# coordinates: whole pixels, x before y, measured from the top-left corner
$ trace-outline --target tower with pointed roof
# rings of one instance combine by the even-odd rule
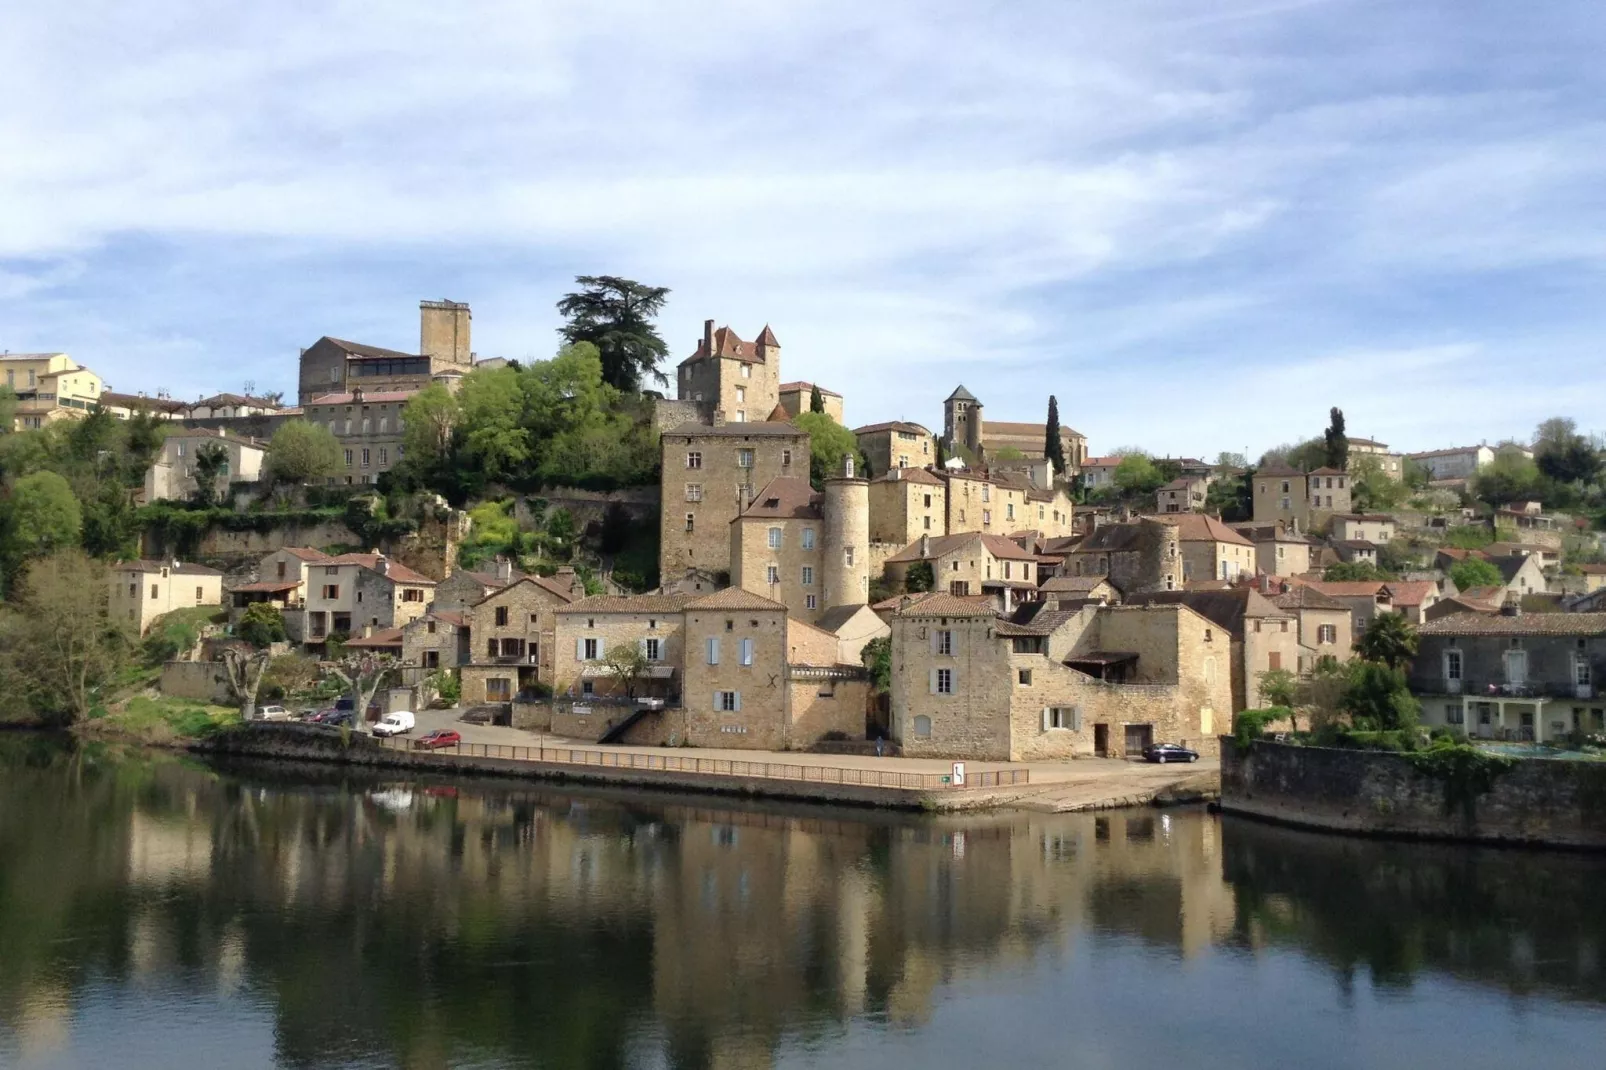
[[[722,414],[725,423],[763,422],[780,402],[780,342],[767,324],[753,342],[744,341],[729,326],[716,328],[712,319],[705,321],[703,336],[695,352],[681,363],[677,371],[677,398],[697,404],[703,421],[713,423],[716,413]]]
[[[962,446],[974,459],[980,459],[982,454],[982,403],[961,384],[944,401],[944,440],[949,450],[953,451],[956,446]]]

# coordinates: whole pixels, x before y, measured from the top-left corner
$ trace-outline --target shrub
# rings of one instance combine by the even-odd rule
[[[1293,710],[1287,707],[1277,706],[1257,709],[1246,709],[1236,714],[1233,719],[1233,735],[1235,744],[1240,751],[1247,751],[1257,739],[1264,735],[1267,726],[1278,721],[1286,719],[1292,722]]]

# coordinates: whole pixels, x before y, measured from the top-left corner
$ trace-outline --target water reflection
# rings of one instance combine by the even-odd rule
[[[377,779],[326,769],[211,769],[163,758],[121,756],[0,737],[0,1060],[42,1065],[725,1066],[904,1064],[920,1045],[955,1036],[996,1057],[1063,1052],[1075,1015],[1149,1014],[1155,992],[1194,989],[1205,1025],[1227,1013],[1215,990],[1226,970],[1242,980],[1282,956],[1313,965],[1303,998],[1339,1007],[1357,984],[1404,990],[1437,974],[1510,993],[1601,1003],[1601,919],[1588,894],[1606,872],[1593,858],[1357,843],[1234,823],[1191,812],[989,816],[945,819],[678,798]],[[1106,1046],[1118,1065],[1146,1065],[1161,1042],[1137,1032],[1078,1043]],[[111,1047],[99,1020],[131,1004],[141,1023],[183,1022],[185,1029],[135,1025],[143,1045]],[[956,1007],[1003,996],[1002,1010],[955,1034]],[[1028,1030],[1006,1008],[1061,999],[1063,1025],[1035,1011]],[[1221,1050],[1225,1065],[1257,1065],[1252,1056]]]

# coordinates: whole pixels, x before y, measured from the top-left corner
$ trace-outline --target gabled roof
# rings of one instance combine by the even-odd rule
[[[862,612],[870,609],[866,604],[851,604],[832,607],[821,614],[815,624],[817,628],[829,633],[834,633]]]
[[[426,618],[434,618],[453,626],[461,628],[469,625],[464,614],[457,611],[436,610],[432,609],[426,614]]]
[[[1393,605],[1416,606],[1423,605],[1429,598],[1439,593],[1438,585],[1430,581],[1389,581],[1387,585]]]
[[[739,518],[818,519],[822,517],[823,494],[815,491],[807,480],[791,477],[778,477],[765,485],[741,514]]]
[[[946,485],[944,480],[922,468],[892,468],[871,482],[899,482],[941,486]]]
[[[317,549],[308,547],[282,547],[279,552],[287,553],[303,561],[316,563],[334,560],[331,556]]]
[[[1256,478],[1263,476],[1277,478],[1290,477],[1305,477],[1304,472],[1285,463],[1276,462],[1264,466],[1255,471]]]
[[[624,596],[600,595],[587,597],[557,608],[555,612],[560,614],[589,613],[671,614],[680,612],[695,597],[691,594],[640,594]]]
[[[234,587],[227,588],[227,593],[276,593],[293,590],[302,585],[297,581],[263,581],[242,584]]]
[[[1335,598],[1350,597],[1368,597],[1375,598],[1378,594],[1387,593],[1388,583],[1381,581],[1313,581],[1308,584],[1325,594]]]
[[[490,586],[495,587],[473,605],[477,606],[487,603],[501,596],[516,587],[527,583],[543,589],[565,603],[572,603],[576,601],[570,591],[551,578],[521,573],[517,579],[505,583],[493,577]],[[483,574],[474,574],[478,578]]]
[[[792,417],[782,404],[777,404],[766,417],[766,422],[780,422],[789,423]]]
[[[995,616],[991,599],[985,596],[963,597],[945,593],[934,593],[898,611],[899,617],[957,617],[970,618]]]
[[[1157,591],[1132,596],[1127,599],[1127,606],[1158,605],[1183,605],[1235,635],[1244,634],[1244,620],[1256,618],[1287,618],[1291,615],[1252,588],[1234,588],[1226,590]]]
[[[713,345],[711,355],[706,339],[700,340],[694,354],[682,361],[681,367],[712,356],[720,358],[734,359],[747,363],[764,363],[764,358],[758,351],[759,345],[779,348],[779,344],[767,324],[755,342],[745,342],[729,326],[722,326],[713,331],[712,337]]]
[[[684,608],[689,611],[696,610],[786,610],[785,605],[739,587],[728,587],[722,590],[699,597],[687,603]]]
[[[1326,466],[1311,470],[1309,474],[1313,476],[1321,475],[1326,476],[1340,476],[1348,474],[1345,471]]]
[[[1002,560],[1036,561],[1036,556],[1012,541],[1001,536],[976,532],[965,532],[951,535],[927,539],[927,556],[921,557],[921,540],[917,539],[891,558],[887,559],[888,563],[901,563],[935,559],[956,551],[979,539],[986,550],[995,558]]]
[[[425,355],[393,350],[349,341],[325,335],[320,341],[328,341],[349,355],[357,357],[380,358],[410,358],[417,359]]]
[[[1027,436],[1046,437],[1046,423],[1018,422],[986,420],[982,428],[982,436],[984,440],[994,435],[1009,436]],[[1079,432],[1065,425],[1060,426],[1061,435],[1073,438],[1085,438]]]
[[[1378,548],[1377,544],[1368,540],[1340,540],[1333,544],[1336,546],[1343,547],[1350,550],[1371,551],[1375,552]]]
[[[951,401],[958,400],[974,402],[978,400],[961,384],[951,393],[945,401]]]
[[[1284,593],[1273,596],[1271,600],[1277,607],[1286,610],[1327,610],[1348,611],[1345,605],[1312,586],[1302,585],[1293,588]]]
[[[1499,570],[1507,583],[1511,582],[1530,560],[1539,563],[1536,555],[1509,555],[1489,558],[1489,562]]]
[[[1076,576],[1058,575],[1047,580],[1040,587],[1046,593],[1088,594],[1101,585],[1109,585],[1107,578],[1100,576]]]
[[[1457,613],[1423,624],[1418,633],[1427,636],[1505,636],[1546,635],[1576,637],[1606,637],[1606,613],[1525,613],[1519,616],[1510,616],[1503,614]]]
[[[1162,514],[1152,518],[1179,528],[1179,538],[1185,542],[1214,542],[1248,546],[1253,546],[1252,542],[1215,517],[1197,513]]]
[[[112,566],[114,570],[125,571],[139,571],[145,573],[158,573],[165,568],[175,575],[212,576],[223,576],[221,571],[204,566],[191,563],[144,559],[137,559],[132,561],[122,562]]]
[[[1086,459],[1082,466],[1083,470],[1095,467],[1113,467],[1118,466],[1123,457],[1116,455],[1105,456],[1091,457]]]
[[[434,586],[437,582],[384,555],[375,553],[348,553],[324,562],[329,565],[355,565],[379,573],[379,563],[384,560],[386,567],[381,575],[394,582],[409,584]]]
[[[403,639],[403,627],[393,627],[375,631],[367,637],[359,637],[348,640],[344,645],[348,647],[370,648],[385,647],[398,647],[402,645]]]

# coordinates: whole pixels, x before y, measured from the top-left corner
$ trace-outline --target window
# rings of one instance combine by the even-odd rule
[[[1463,705],[1459,703],[1447,703],[1445,707],[1446,717],[1446,724],[1461,725],[1465,723],[1465,713]]]
[[[203,600],[204,596],[203,587],[195,587],[195,599],[198,604]]]
[[[931,738],[931,720],[929,716],[923,715],[919,715],[914,718],[913,723],[914,736],[917,738]]]
[[[789,448],[782,450],[782,467],[789,467],[792,463],[792,450]]]
[[[740,377],[744,379],[750,378],[751,374],[751,367],[746,364],[742,364],[740,368]]]
[[[1336,643],[1336,625],[1318,625],[1318,644],[1332,644]]]
[[[736,389],[736,401],[739,403],[745,403],[745,387],[739,386]]]
[[[751,469],[754,465],[754,451],[751,449],[737,449],[737,463],[739,468]]]
[[[846,565],[850,567],[854,565],[854,547],[848,546],[844,548],[844,560]]]
[[[508,625],[509,621],[509,607],[503,606],[495,607],[494,618],[495,616],[495,626],[500,627],[504,627]]]
[[[801,545],[804,550],[814,550],[816,543],[816,534],[814,529],[810,528],[804,528],[801,534]]]
[[[941,656],[952,656],[953,651],[952,630],[936,630],[934,634],[934,653]]]
[[[1032,671],[1029,669],[1022,669],[1017,672],[1018,686],[1030,686],[1032,682]]]
[[[582,681],[582,695],[589,696],[594,694],[594,682],[590,679]]]
[[[983,510],[982,519],[983,526],[991,526],[991,510]]]
[[[1463,677],[1463,656],[1460,650],[1446,650],[1444,658],[1444,672],[1446,681],[1461,681]]]
[[[329,584],[331,585],[324,585],[322,589],[322,597],[327,600],[337,600],[340,596],[340,589],[338,585]]]
[[[752,666],[754,658],[754,640],[750,638],[743,638],[740,642],[740,664],[744,666]]]
[[[361,452],[361,466],[367,469],[370,465],[370,457],[371,451],[367,448],[363,448]]]
[[[1281,489],[1282,493],[1286,494],[1290,492],[1290,483],[1287,481],[1283,481],[1281,485]]]
[[[686,469],[702,469],[702,455],[700,451],[691,451],[686,454]]]
[[[435,621],[431,620],[426,622],[426,633],[431,635],[436,634],[437,629]]]
[[[361,426],[362,434],[367,435],[371,432],[371,422],[370,418],[364,417],[361,421]]]
[[[128,596],[132,599],[138,596],[138,583],[131,583],[129,586]]]
[[[1079,707],[1046,707],[1043,711],[1043,730],[1081,730],[1081,715]]]
[[[990,485],[984,483],[981,488],[981,496],[983,502],[990,502]]]
[[[924,495],[924,507],[928,509],[932,507],[932,495],[928,493]]]
[[[935,670],[935,693],[953,695],[953,669],[943,668]]]
[[[706,649],[707,664],[714,665],[719,664],[720,650],[720,640],[716,637],[712,637],[707,640]]]
[[[768,542],[768,547],[772,549],[779,549],[782,545],[782,529],[779,527],[770,527],[767,534]]]
[[[1006,520],[1012,520],[1015,518],[1014,503],[1006,503]]]
[[[150,598],[154,600],[159,598],[159,584],[152,584],[150,588]]]
[[[688,512],[685,516],[685,532],[692,533],[695,529],[695,515]]]
[[[600,647],[599,640],[595,638],[584,638],[580,640],[581,648],[582,660],[590,661],[597,660],[600,655]]]
[[[1583,655],[1574,654],[1574,683],[1580,688],[1588,687],[1592,683],[1591,665]]]
[[[812,566],[802,566],[801,571],[801,581],[803,586],[812,586],[814,583],[814,570]]]
[[[685,500],[688,502],[699,502],[703,500],[703,488],[701,484],[697,483],[687,483],[685,486]]]
[[[422,657],[422,664],[425,669],[435,669],[439,668],[439,651],[435,650],[428,650],[423,652]]]
[[[281,561],[276,564],[277,578],[282,580],[286,578],[287,571],[287,566],[285,562]]]
[[[643,654],[648,661],[658,661],[662,660],[662,640],[657,638],[648,638],[643,640]]]
[[[388,466],[389,460],[389,452],[387,447],[379,447],[379,462],[381,466]]]
[[[1012,578],[1011,574],[1012,570],[1012,563],[1008,561],[1002,562],[1003,568],[1003,578],[1008,579]]]
[[[968,597],[969,593],[969,582],[964,580],[955,580],[950,582],[949,593],[961,597]]]
[[[932,518],[928,515],[923,518],[923,529],[929,531],[931,527],[931,522]]]
[[[354,452],[350,449],[344,449],[344,463],[345,467],[350,468],[353,466]]]
[[[740,708],[740,702],[739,693],[735,691],[715,691],[714,696],[714,703],[716,711],[725,712],[737,712]]]
[[[806,608],[809,610],[813,610],[817,609],[817,596],[813,594],[806,595]]]
[[[771,585],[775,585],[779,583],[779,572],[778,565],[774,564],[769,564],[766,570],[766,582]]]
[[[404,588],[402,594],[402,602],[424,602],[424,591],[420,588]]]

